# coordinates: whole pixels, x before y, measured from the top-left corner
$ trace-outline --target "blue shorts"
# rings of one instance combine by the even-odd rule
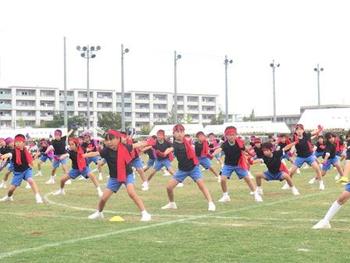
[[[62,160],[54,160],[52,163],[53,168],[55,169],[59,167],[60,165],[67,164],[67,159],[69,158],[66,158]]]
[[[90,163],[94,162],[97,166],[97,164],[100,159],[100,157],[96,156],[95,157],[91,157],[87,158],[86,159],[87,164],[89,167]]]
[[[313,154],[309,155],[311,156],[305,158],[301,157],[296,157],[296,159],[294,163],[294,165],[298,167],[299,168],[306,162],[307,164],[311,166],[316,160],[316,156]]]
[[[118,182],[117,178],[114,178],[110,177],[107,184],[107,188],[111,190],[112,192],[116,193],[120,188],[122,184],[126,184],[126,185],[130,184],[134,184],[134,175],[132,174],[128,174],[127,177],[126,183],[122,183]]]
[[[47,160],[52,161],[52,158],[46,155],[41,155],[39,159],[40,161],[45,163]]]
[[[32,178],[32,170],[33,169],[29,168],[23,172],[13,172],[13,177],[11,183],[11,185],[13,185],[17,187],[21,185],[22,181],[23,180],[28,181],[28,179]]]
[[[317,158],[322,157],[324,153],[325,152],[319,152],[315,151],[314,153],[316,157]]]
[[[143,164],[142,160],[138,157],[134,159],[131,164],[133,168],[134,167],[136,169],[143,169]]]
[[[267,171],[264,172],[265,179],[268,181],[274,180],[278,180],[281,181],[285,179],[281,177],[283,177],[283,173],[281,172],[276,173],[272,173],[267,170]]]
[[[350,192],[350,183],[347,183],[345,186],[345,191]]]
[[[154,165],[156,160],[154,159],[149,159],[147,162],[147,168],[150,168],[154,166],[152,165]]]
[[[8,172],[9,171],[10,172],[14,172],[14,165],[12,161],[7,165]]]
[[[210,159],[207,157],[199,157],[198,160],[200,165],[201,165],[206,169],[208,169],[212,166],[211,163]]]
[[[195,182],[200,179],[202,178],[202,174],[200,170],[198,165],[191,170],[189,171],[184,171],[180,170],[176,171],[176,172],[173,177],[177,182],[182,183],[187,176],[191,177]]]
[[[324,171],[328,171],[331,167],[332,164],[334,167],[334,163],[335,164],[339,161],[339,157],[337,156],[334,157],[334,158],[326,160],[328,161],[322,165],[322,170]]]
[[[155,162],[154,167],[155,171],[159,171],[162,167],[166,167],[168,171],[170,168],[171,170],[171,163],[169,159],[158,160],[158,158]]]
[[[243,169],[238,166],[234,166],[228,165],[225,164],[222,169],[222,176],[224,176],[230,179],[232,172],[235,172],[237,175],[239,179],[241,179],[247,176],[248,176],[248,170]]]
[[[81,175],[86,178],[88,178],[88,174],[91,172],[89,167],[87,167],[89,166],[85,167],[83,171],[81,171],[78,169],[71,169],[68,174],[71,179],[75,179]]]

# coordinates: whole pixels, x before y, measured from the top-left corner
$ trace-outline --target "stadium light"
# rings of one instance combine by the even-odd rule
[[[322,105],[321,104],[320,97],[320,72],[321,72],[325,69],[321,67],[320,68],[319,64],[316,65],[318,66],[314,68],[314,71],[317,72],[317,82],[318,98],[318,106]]]
[[[273,59],[272,63],[270,63],[270,67],[272,68],[273,78],[273,122],[276,122],[277,121],[276,112],[276,99],[275,82],[275,69],[279,67],[280,65],[278,62],[277,65]]]
[[[177,99],[177,61],[182,58],[181,54],[177,54],[176,50],[175,52],[174,50],[174,117],[175,123],[176,125],[178,121],[178,117],[177,110],[178,112]]]
[[[90,59],[95,58],[96,56],[95,52],[101,50],[101,47],[99,46],[92,46],[86,45],[88,46],[82,46],[84,47],[78,46],[76,47],[77,49],[80,53],[81,57],[85,58],[87,62],[87,129],[90,129],[90,89],[89,78],[90,68],[89,70],[90,64]]]
[[[228,121],[228,78],[227,73],[228,65],[233,63],[233,60],[229,59],[228,58],[226,54],[225,56],[224,64],[225,66],[225,120],[226,124]]]
[[[128,48],[124,48],[124,46],[125,45],[121,44],[121,104],[122,112],[121,110],[122,127],[122,131],[126,131],[125,118],[125,102],[124,97],[125,93],[124,86],[124,55],[130,51]]]

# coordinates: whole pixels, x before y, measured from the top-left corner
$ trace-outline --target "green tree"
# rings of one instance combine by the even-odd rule
[[[53,115],[53,120],[51,121],[46,121],[42,123],[42,126],[46,128],[55,128],[62,127],[64,124],[64,118],[62,114],[56,113],[58,114]]]
[[[77,129],[77,128],[86,126],[86,117],[84,116],[76,115],[78,116],[73,116],[68,118],[68,130],[73,129]]]
[[[211,119],[211,120],[210,124],[215,125],[223,124],[224,122],[224,114],[222,110],[220,109],[219,113],[216,117],[215,114]]]
[[[121,115],[118,113],[108,112],[104,112],[98,116],[98,125],[101,129],[106,130],[110,129],[114,129],[116,130],[121,129]]]
[[[151,126],[149,125],[146,125],[142,126],[140,131],[141,133],[141,135],[148,135],[149,134],[151,130]]]

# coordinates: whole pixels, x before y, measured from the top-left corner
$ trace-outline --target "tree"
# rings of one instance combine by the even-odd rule
[[[223,124],[224,122],[224,114],[222,110],[220,109],[219,113],[216,117],[215,114],[211,119],[211,120],[210,124],[215,125]]]
[[[73,116],[68,118],[68,130],[74,129],[74,130],[79,128],[80,127],[84,127],[86,124],[86,117],[84,116],[76,115],[78,116]]]
[[[42,126],[46,128],[55,128],[62,127],[64,124],[64,118],[62,114],[61,114],[58,113],[53,116],[53,120],[51,121],[47,121],[43,122]]]
[[[149,134],[151,130],[151,126],[149,125],[146,125],[142,126],[140,131],[141,133],[141,135],[148,135]]]
[[[110,129],[114,129],[116,130],[121,129],[121,116],[119,113],[107,112],[103,112],[105,113],[101,113],[98,117],[98,125],[101,129],[106,130]]]

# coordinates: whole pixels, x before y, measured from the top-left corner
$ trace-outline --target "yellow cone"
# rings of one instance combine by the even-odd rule
[[[109,221],[112,222],[121,222],[125,221],[122,217],[118,216],[113,216],[112,219],[111,217]]]

